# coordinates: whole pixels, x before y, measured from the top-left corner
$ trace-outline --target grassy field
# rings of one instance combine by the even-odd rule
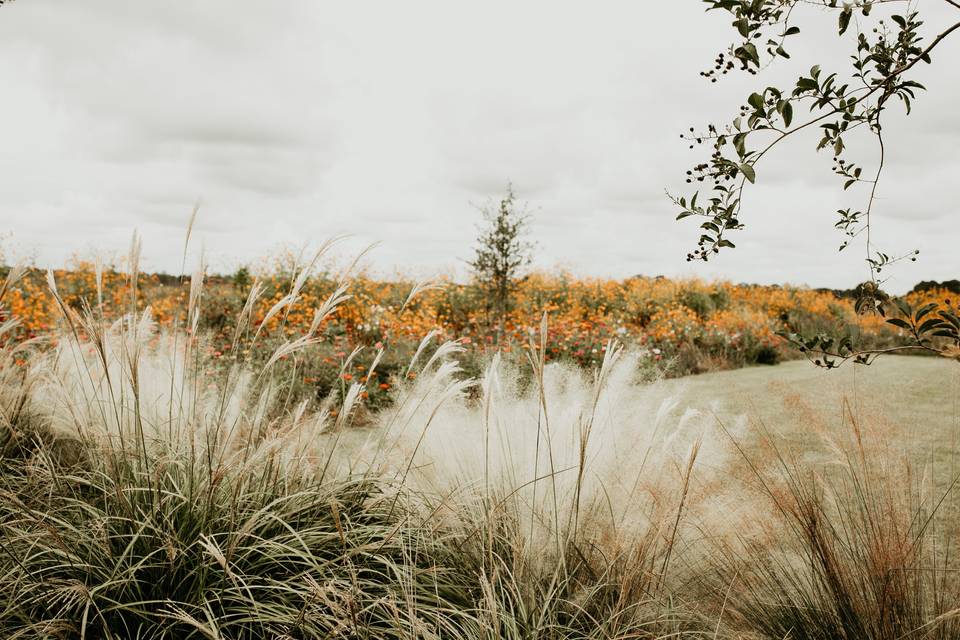
[[[716,415],[723,422],[732,424],[740,417],[762,422],[786,438],[800,438],[811,431],[811,422],[839,425],[850,410],[864,421],[886,425],[890,432],[917,451],[952,450],[960,431],[960,367],[956,362],[941,358],[887,356],[868,366],[848,365],[837,370],[817,368],[805,360],[792,361],[772,367],[751,367],[730,371],[713,372],[662,382],[670,393],[682,393],[685,404]]]
[[[823,371],[801,361],[650,383],[650,347],[605,343],[591,366],[554,355],[548,323],[532,327],[527,347],[482,353],[465,372],[467,343],[432,332],[411,347],[377,341],[360,369],[356,351],[336,356],[327,388],[300,384],[306,367],[338,337],[322,330],[348,295],[349,281],[320,302],[308,326],[271,336],[264,326],[292,314],[303,279],[259,316],[254,294],[230,317],[195,277],[170,322],[158,323],[137,299],[135,269],[114,314],[101,302],[78,307],[63,300],[53,273],[47,286],[60,315],[48,337],[21,333],[15,317],[0,324],[0,577],[0,636],[11,638],[203,639],[410,638],[671,638],[743,640],[959,638],[960,634],[960,510],[954,462],[959,365],[945,359],[887,357],[870,366]],[[0,304],[11,291],[15,272],[0,289]],[[217,317],[216,328],[202,329],[207,314]],[[366,392],[381,384],[382,403]],[[390,376],[373,375],[389,361]]]

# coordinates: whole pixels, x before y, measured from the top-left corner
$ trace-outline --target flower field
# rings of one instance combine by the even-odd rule
[[[496,351],[506,358],[518,357],[545,312],[549,323],[546,346],[546,359],[568,361],[589,368],[599,365],[611,337],[642,354],[642,361],[653,371],[673,376],[759,364],[771,364],[801,355],[777,334],[788,330],[803,334],[849,332],[864,346],[897,344],[902,332],[877,316],[857,316],[851,299],[838,298],[834,293],[803,288],[641,277],[622,280],[578,278],[562,273],[535,273],[520,282],[499,340],[486,295],[477,286],[446,281],[432,283],[408,301],[416,282],[384,280],[359,275],[350,279],[350,295],[321,326],[323,340],[309,356],[298,355],[296,382],[325,394],[333,385],[362,380],[369,383],[367,394],[385,394],[423,337],[431,332],[441,339],[458,339],[466,349],[461,364],[466,372],[476,374]],[[275,316],[269,313],[292,289],[296,269],[272,267],[255,276],[206,276],[197,331],[208,337],[208,348],[214,359],[265,358],[278,343],[305,332],[313,320],[315,310],[338,289],[338,279],[322,273],[304,280],[294,303]],[[130,310],[126,301],[136,298],[140,311],[148,307],[160,326],[185,326],[180,314],[190,295],[190,279],[144,273],[137,278],[137,294],[131,297],[129,277],[118,269],[99,269],[91,263],[78,262],[53,274],[64,302],[70,307],[101,306],[106,316],[115,318]],[[18,318],[24,338],[39,336],[55,330],[60,314],[42,271],[32,269],[9,295],[6,313]],[[235,337],[230,329],[232,319],[241,313],[253,285],[259,289],[250,314],[257,327],[263,320],[260,353],[250,354],[243,336]],[[364,378],[376,351],[385,344],[397,360],[380,364],[377,381]],[[928,300],[949,301],[949,291],[934,291],[907,296],[912,305]],[[342,366],[350,358],[346,374]]]

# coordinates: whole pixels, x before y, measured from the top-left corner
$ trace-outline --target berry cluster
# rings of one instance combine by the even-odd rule
[[[719,71],[723,76],[727,74],[735,68],[735,63],[733,59],[726,58],[725,54],[721,52],[714,61],[714,67],[709,70],[700,72],[701,77],[709,79],[714,83],[718,81],[717,74]],[[743,64],[742,70],[746,70],[747,68],[746,64]]]

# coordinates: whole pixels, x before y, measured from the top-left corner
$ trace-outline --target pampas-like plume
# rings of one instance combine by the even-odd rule
[[[197,200],[192,210],[187,226],[184,240],[183,255],[183,259],[185,263],[192,232],[199,212],[200,202]]]
[[[1,303],[7,294],[23,277],[27,271],[26,265],[19,263],[12,266],[9,270],[0,288],[0,301]]]
[[[191,335],[196,335],[199,324],[201,313],[201,300],[206,268],[202,255],[199,264],[191,277],[190,286],[188,308],[188,325],[190,328]]]
[[[404,301],[398,313],[402,314],[409,304],[418,296],[422,293],[432,290],[441,290],[445,288],[445,284],[435,280],[428,280],[420,280],[414,284],[410,292]]]
[[[98,255],[95,260],[95,282],[97,294],[97,306],[101,313],[103,312],[103,276],[104,270],[102,258]]]
[[[352,297],[346,293],[349,287],[348,283],[341,283],[332,294],[331,293],[321,306],[316,309],[310,326],[307,333],[309,335],[315,334],[319,329],[322,323],[339,308],[340,305]]]
[[[300,293],[313,269],[320,260],[340,238],[335,238],[324,242],[307,265],[301,270],[295,273],[290,291],[270,308],[258,326],[254,338],[258,337],[262,330],[271,319],[275,317],[281,312],[290,309],[300,298]]]
[[[280,360],[312,345],[320,343],[320,339],[309,335],[305,335],[294,340],[283,343],[276,349],[268,360],[263,366],[259,375],[262,377],[268,372],[270,368]]]
[[[439,330],[433,329],[422,338],[406,370],[406,374],[409,375],[413,369],[420,356],[427,347],[432,339],[439,333]]]
[[[347,282],[357,265],[364,256],[378,246],[378,241],[370,244],[357,254],[345,269],[343,269],[337,278],[338,283],[342,285]]]
[[[232,342],[232,349],[235,353],[241,337],[249,328],[255,306],[257,301],[262,294],[264,286],[260,279],[256,278],[251,286],[241,311],[237,319]]]

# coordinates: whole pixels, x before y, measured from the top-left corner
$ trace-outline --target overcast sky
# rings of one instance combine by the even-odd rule
[[[695,225],[677,223],[663,189],[684,190],[683,173],[704,154],[688,151],[678,137],[688,126],[723,121],[764,78],[731,77],[713,86],[698,76],[732,35],[724,13],[705,14],[698,0],[402,2],[241,1],[20,0],[0,8],[0,230],[7,255],[34,256],[39,264],[61,265],[74,253],[122,251],[135,228],[144,236],[145,269],[178,271],[185,224],[195,201],[202,202],[196,233],[215,270],[227,270],[287,245],[319,242],[332,234],[353,234],[344,250],[381,240],[370,261],[384,274],[462,271],[476,231],[477,206],[502,194],[508,179],[533,211],[538,265],[589,275],[696,275],[745,281],[850,286],[866,277],[859,246],[838,254],[841,236],[832,229],[836,208],[861,204],[854,194],[841,194],[827,154],[814,154],[812,138],[773,156],[746,197],[737,248],[707,265],[683,261],[697,236]],[[919,279],[959,277],[957,206],[960,149],[960,35],[937,50],[932,67],[919,70],[927,88],[909,119],[892,113],[888,120],[889,165],[877,201],[875,235],[879,247],[896,253],[919,247],[922,260],[897,268],[891,289],[908,288]],[[801,25],[812,40],[795,42],[793,60],[768,74],[773,82],[813,62],[841,69],[850,43],[837,41],[833,20],[813,10]],[[932,28],[960,15],[942,0],[920,0]]]

